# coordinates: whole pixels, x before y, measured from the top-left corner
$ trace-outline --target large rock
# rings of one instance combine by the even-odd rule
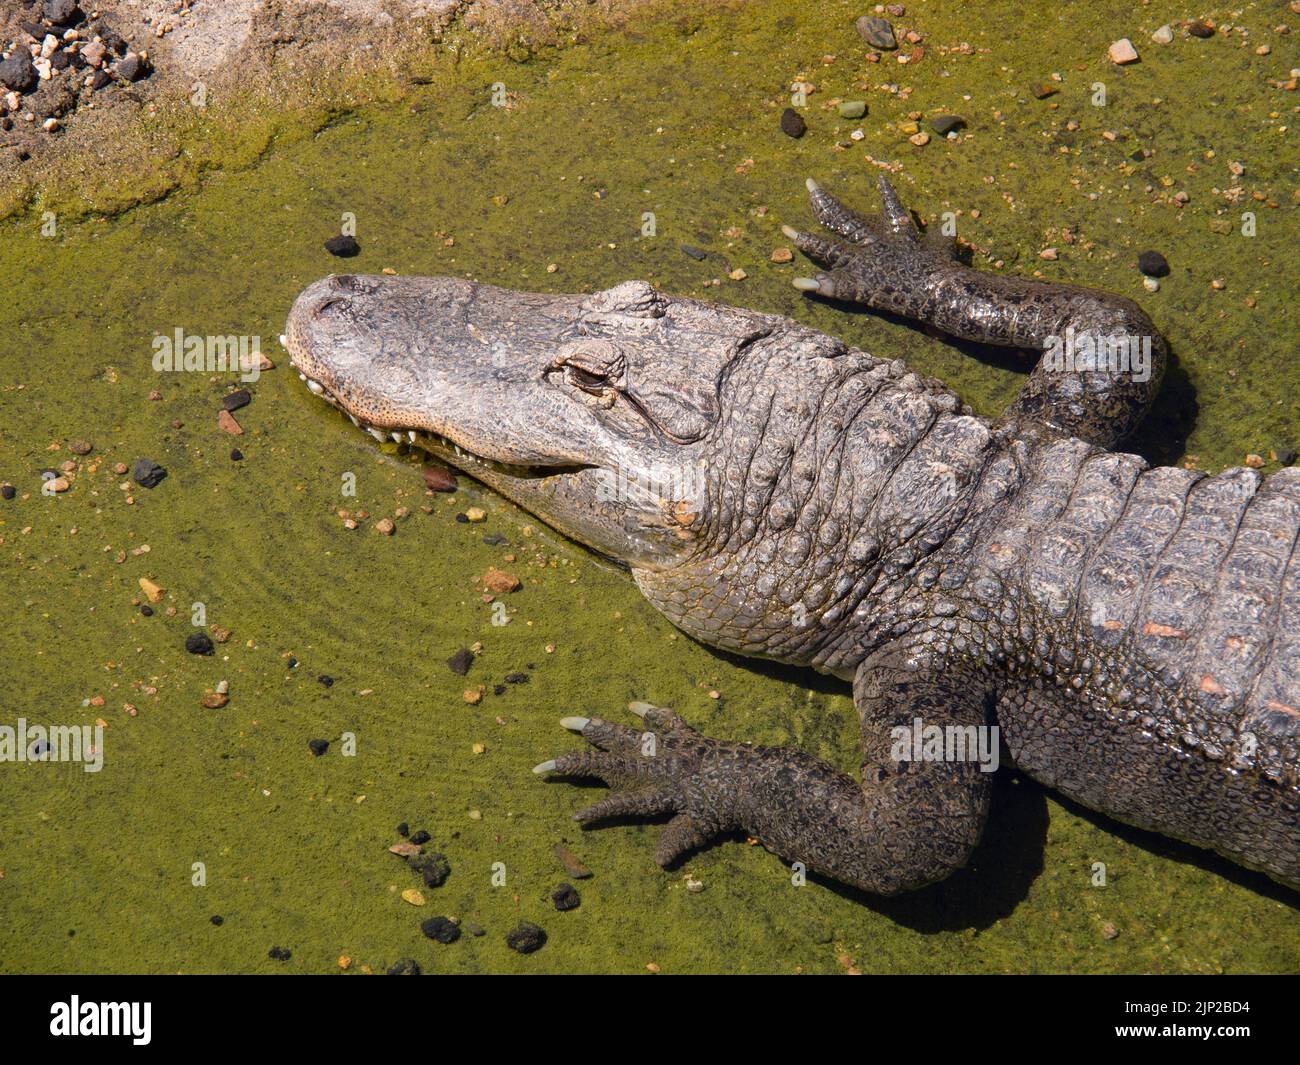
[[[0,63],[0,81],[6,88],[21,92],[28,92],[38,82],[38,74],[31,57],[26,48],[20,46],[16,48],[9,58]]]
[[[877,48],[884,50],[889,50],[897,47],[897,41],[891,24],[886,19],[870,16],[862,16],[855,22],[855,27],[862,38],[868,43]]]
[[[70,26],[81,20],[81,14],[79,10],[77,0],[44,0],[43,9],[44,17],[56,26]]]

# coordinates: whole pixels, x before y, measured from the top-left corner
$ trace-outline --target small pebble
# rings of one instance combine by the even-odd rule
[[[420,926],[421,930],[425,936],[442,944],[450,944],[455,942],[462,936],[459,926],[444,916],[436,916],[423,921]]]
[[[374,526],[375,532],[383,535],[390,536],[394,534],[395,530],[395,523],[390,519],[384,518],[376,522]]]
[[[211,709],[220,709],[228,704],[229,698],[227,694],[218,692],[206,693],[201,700],[201,704],[204,708]]]
[[[473,653],[463,647],[447,660],[447,664],[453,673],[463,676],[467,674],[474,661]]]
[[[10,500],[14,499],[16,495],[16,488],[11,484],[5,483],[7,484],[0,485],[0,497],[6,500]]]
[[[411,842],[421,846],[431,840],[431,834],[425,830],[420,830],[409,837]]]
[[[409,958],[405,958],[398,961],[386,970],[386,974],[390,976],[410,975],[421,976],[421,968],[415,960]]]
[[[793,254],[790,248],[782,246],[774,249],[770,255],[770,261],[774,263],[781,264],[790,263],[793,259]]]
[[[864,101],[845,101],[840,104],[838,109],[840,116],[846,119],[857,119],[862,117],[866,114],[867,106]]]
[[[72,442],[69,446],[69,450],[74,454],[81,456],[89,454],[93,449],[92,443],[80,440]]]
[[[274,960],[287,961],[292,957],[291,951],[274,945],[268,952],[268,957]]]
[[[1187,24],[1187,31],[1191,36],[1203,39],[1207,39],[1215,36],[1215,30],[1213,26],[1203,21],[1195,20]]]
[[[361,250],[359,245],[355,238],[349,235],[338,235],[324,242],[325,249],[333,256],[347,258],[356,256]]]
[[[242,461],[244,457],[243,453],[237,448],[231,450],[230,456],[231,460],[237,462]]]
[[[783,133],[792,138],[796,139],[802,137],[806,131],[806,123],[802,116],[790,106],[783,110],[780,121],[780,127]]]
[[[541,948],[546,941],[546,933],[538,926],[529,922],[521,921],[506,935],[506,944],[513,950],[521,954],[530,954]]]
[[[1167,261],[1163,255],[1156,251],[1143,251],[1138,257],[1137,263],[1139,271],[1148,277],[1159,278],[1168,276],[1170,269]]]
[[[966,125],[965,119],[956,115],[941,115],[931,120],[931,127],[939,134],[945,136],[949,133]]]
[[[1139,56],[1131,41],[1127,38],[1122,38],[1112,43],[1108,50],[1108,55],[1112,63],[1119,65],[1130,64],[1139,61]]]
[[[698,261],[702,261],[707,258],[709,253],[705,250],[688,244],[683,244],[679,246],[681,251],[690,258]]]
[[[241,409],[249,404],[252,398],[250,392],[246,389],[239,389],[224,396],[222,400],[222,406],[224,410],[231,412]]]
[[[577,908],[581,904],[581,899],[577,890],[570,883],[562,883],[550,896],[557,911],[563,912]]]
[[[322,739],[313,739],[308,742],[309,749],[315,757],[321,757],[326,753],[329,747],[329,741]]]
[[[319,683],[328,688],[332,687],[334,683],[334,679],[328,675],[322,674],[317,678]]]
[[[1167,23],[1158,29],[1152,34],[1152,41],[1157,44],[1166,45],[1172,42],[1173,38],[1173,30]]]
[[[883,50],[890,50],[897,47],[897,40],[892,26],[886,19],[864,15],[856,20],[855,27],[860,36],[869,44],[876,48]]]
[[[487,516],[485,511],[481,508],[477,507],[471,507],[466,510],[465,515],[469,522],[473,523],[477,523],[485,521]]]
[[[144,488],[153,489],[168,475],[166,469],[151,459],[141,458],[136,461],[132,473],[134,480]]]
[[[450,470],[441,466],[427,465],[422,467],[421,474],[426,487],[433,491],[451,492],[457,489],[457,481],[455,476]]]
[[[199,631],[186,636],[185,647],[189,653],[199,655],[212,655],[214,651],[214,646],[210,637],[205,632]]]
[[[224,918],[220,915],[211,915],[210,920],[211,924],[218,927],[224,924]]]
[[[1150,277],[1144,277],[1143,281],[1143,285],[1146,290],[1153,293],[1158,292],[1160,287],[1160,283],[1156,278]]]

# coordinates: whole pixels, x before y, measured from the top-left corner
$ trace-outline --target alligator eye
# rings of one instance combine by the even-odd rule
[[[592,391],[603,390],[609,383],[607,378],[597,373],[592,372],[580,367],[571,365],[566,368],[570,383],[583,390]]]

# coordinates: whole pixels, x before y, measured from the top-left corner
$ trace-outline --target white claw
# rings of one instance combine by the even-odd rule
[[[642,701],[636,701],[628,703],[628,710],[640,717],[644,718],[649,711],[656,709],[655,705]]]
[[[801,291],[814,292],[820,291],[820,284],[816,279],[802,277],[798,277],[793,279],[792,283],[795,288]]]
[[[793,240],[798,238],[798,231],[788,225],[782,225],[781,230],[786,237]]]
[[[813,178],[810,177],[805,180],[806,187],[810,193],[816,193],[820,188]]]
[[[570,730],[579,732],[583,731],[590,722],[589,718],[577,716],[571,716],[560,719],[561,726]]]
[[[555,771],[557,762],[554,760],[548,760],[538,764],[533,768],[532,772],[539,775]]]

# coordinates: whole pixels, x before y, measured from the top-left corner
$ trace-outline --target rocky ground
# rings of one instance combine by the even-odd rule
[[[376,64],[405,48],[433,42],[455,20],[488,43],[513,52],[570,40],[575,26],[615,22],[647,0],[97,0],[5,0],[0,11],[0,185],[9,180],[39,183],[49,162],[75,153],[101,153],[127,137],[130,123],[143,113],[155,114],[165,96],[184,95],[202,107],[205,96],[298,73]]]

